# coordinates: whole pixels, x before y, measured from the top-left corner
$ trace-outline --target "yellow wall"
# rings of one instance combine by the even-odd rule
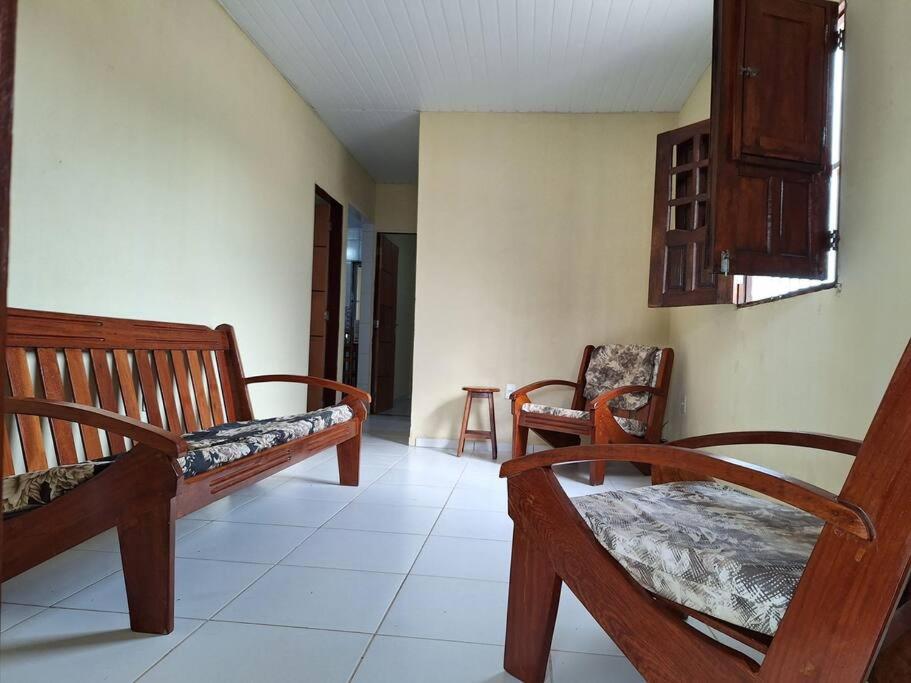
[[[911,79],[905,27],[911,23],[911,3],[853,0],[848,11],[848,40],[846,57],[841,216],[842,240],[839,255],[840,292],[832,290],[742,309],[726,306],[679,309],[671,312],[671,340],[677,351],[673,400],[669,407],[673,434],[694,434],[720,430],[755,428],[797,429],[863,437],[898,359],[911,334],[911,303],[907,282],[907,255],[911,249],[911,235],[907,215],[907,160],[911,155],[911,140],[906,129],[911,118]],[[840,486],[851,460],[843,456],[771,449],[734,453],[835,490]],[[696,92],[701,101],[683,109],[697,120],[707,115],[708,88]],[[681,400],[686,394],[687,414],[682,415]]]
[[[375,224],[378,232],[413,233],[417,232],[417,211],[418,189],[416,184],[377,184],[376,191]]]
[[[455,438],[465,395],[459,388],[466,384],[520,385],[541,378],[575,378],[582,348],[586,343],[621,342],[663,343],[668,333],[668,312],[646,308],[656,133],[675,126],[676,114],[421,114],[418,215],[417,292],[412,438]],[[496,400],[501,441],[510,439],[509,403],[502,392]],[[565,393],[551,395],[551,400],[569,402]]]
[[[247,371],[306,372],[312,250],[313,188],[317,183],[347,207],[350,201],[372,216],[375,183],[214,0],[30,0],[20,3],[13,164],[10,305],[212,324],[235,323]],[[269,390],[258,403],[259,413],[294,409],[292,389]]]

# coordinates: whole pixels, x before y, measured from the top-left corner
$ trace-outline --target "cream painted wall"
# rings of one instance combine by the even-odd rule
[[[375,222],[378,232],[413,233],[417,231],[417,214],[418,186],[414,184],[387,184],[381,183],[376,186]]]
[[[675,126],[677,114],[602,114],[598,115],[425,113],[421,115],[418,207],[417,293],[412,438],[456,438],[464,399],[463,384],[491,384],[504,390],[507,383],[523,384],[540,378],[575,378],[583,345],[605,341],[659,343],[667,341],[669,316],[666,310],[649,310],[646,305],[656,134]],[[500,440],[510,440],[509,403],[502,392],[496,400]],[[550,395],[551,400],[568,402],[566,393]]]
[[[907,126],[911,118],[911,76],[907,67],[911,56],[904,30],[911,22],[911,3],[852,0],[848,12],[848,40],[846,58],[839,275],[842,291],[831,290],[741,309],[729,305],[672,310],[670,338],[677,351],[674,388],[675,396],[669,407],[672,433],[683,435],[735,429],[760,428],[797,429],[863,437],[893,370],[911,334],[911,301],[907,289],[907,254],[911,249],[911,239],[906,208],[907,180],[903,171],[911,152]],[[850,465],[849,457],[774,449],[734,451],[729,453],[787,472],[836,491]],[[683,109],[697,120],[707,115],[708,88],[702,86],[695,101]],[[683,416],[680,403],[685,393],[687,409]]]
[[[12,233],[9,302],[14,306],[211,324],[234,323],[248,374],[270,371],[306,373],[311,272],[314,183],[321,186],[347,207],[350,202],[372,216],[375,183],[214,0],[81,0],[30,0],[20,3],[12,196]],[[260,413],[291,410],[301,405],[298,390],[288,387],[262,390],[253,398]]]

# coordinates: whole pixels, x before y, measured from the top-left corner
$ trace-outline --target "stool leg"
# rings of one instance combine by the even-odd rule
[[[495,421],[495,410],[493,393],[488,394],[489,409],[490,429],[492,456],[493,461],[497,459],[497,439]]]
[[[468,392],[466,399],[460,430],[457,448],[457,456],[461,455],[464,449],[467,427],[472,401],[472,393]]]

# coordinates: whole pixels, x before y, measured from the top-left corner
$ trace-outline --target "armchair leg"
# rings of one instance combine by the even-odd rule
[[[175,518],[174,499],[168,499],[133,515],[127,513],[117,526],[130,618],[131,630],[142,633],[165,634],[172,632],[174,627]]]
[[[514,423],[513,436],[513,450],[512,457],[515,458],[525,456],[527,452],[527,448],[529,429],[528,427],[519,426],[517,418]]]
[[[508,603],[504,669],[524,683],[542,683],[545,678],[559,603],[562,581],[556,574],[548,558],[534,542],[532,538],[517,525],[514,529]]]
[[[604,461],[590,462],[590,485],[595,486],[603,485],[606,472],[606,462]]]
[[[340,484],[346,486],[358,486],[359,480],[360,434],[348,440],[337,445],[337,454]]]

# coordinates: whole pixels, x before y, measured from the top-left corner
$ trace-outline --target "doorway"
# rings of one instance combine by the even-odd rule
[[[340,319],[340,293],[342,258],[343,206],[317,185],[315,191],[310,330],[308,375],[316,377],[336,380],[338,371],[338,350]],[[308,389],[307,411],[331,405],[335,402],[335,391]]]
[[[378,233],[377,238],[375,266],[371,377],[371,392],[373,396],[373,412],[391,415],[410,416],[413,357],[415,287],[416,271],[416,235],[403,233]]]

